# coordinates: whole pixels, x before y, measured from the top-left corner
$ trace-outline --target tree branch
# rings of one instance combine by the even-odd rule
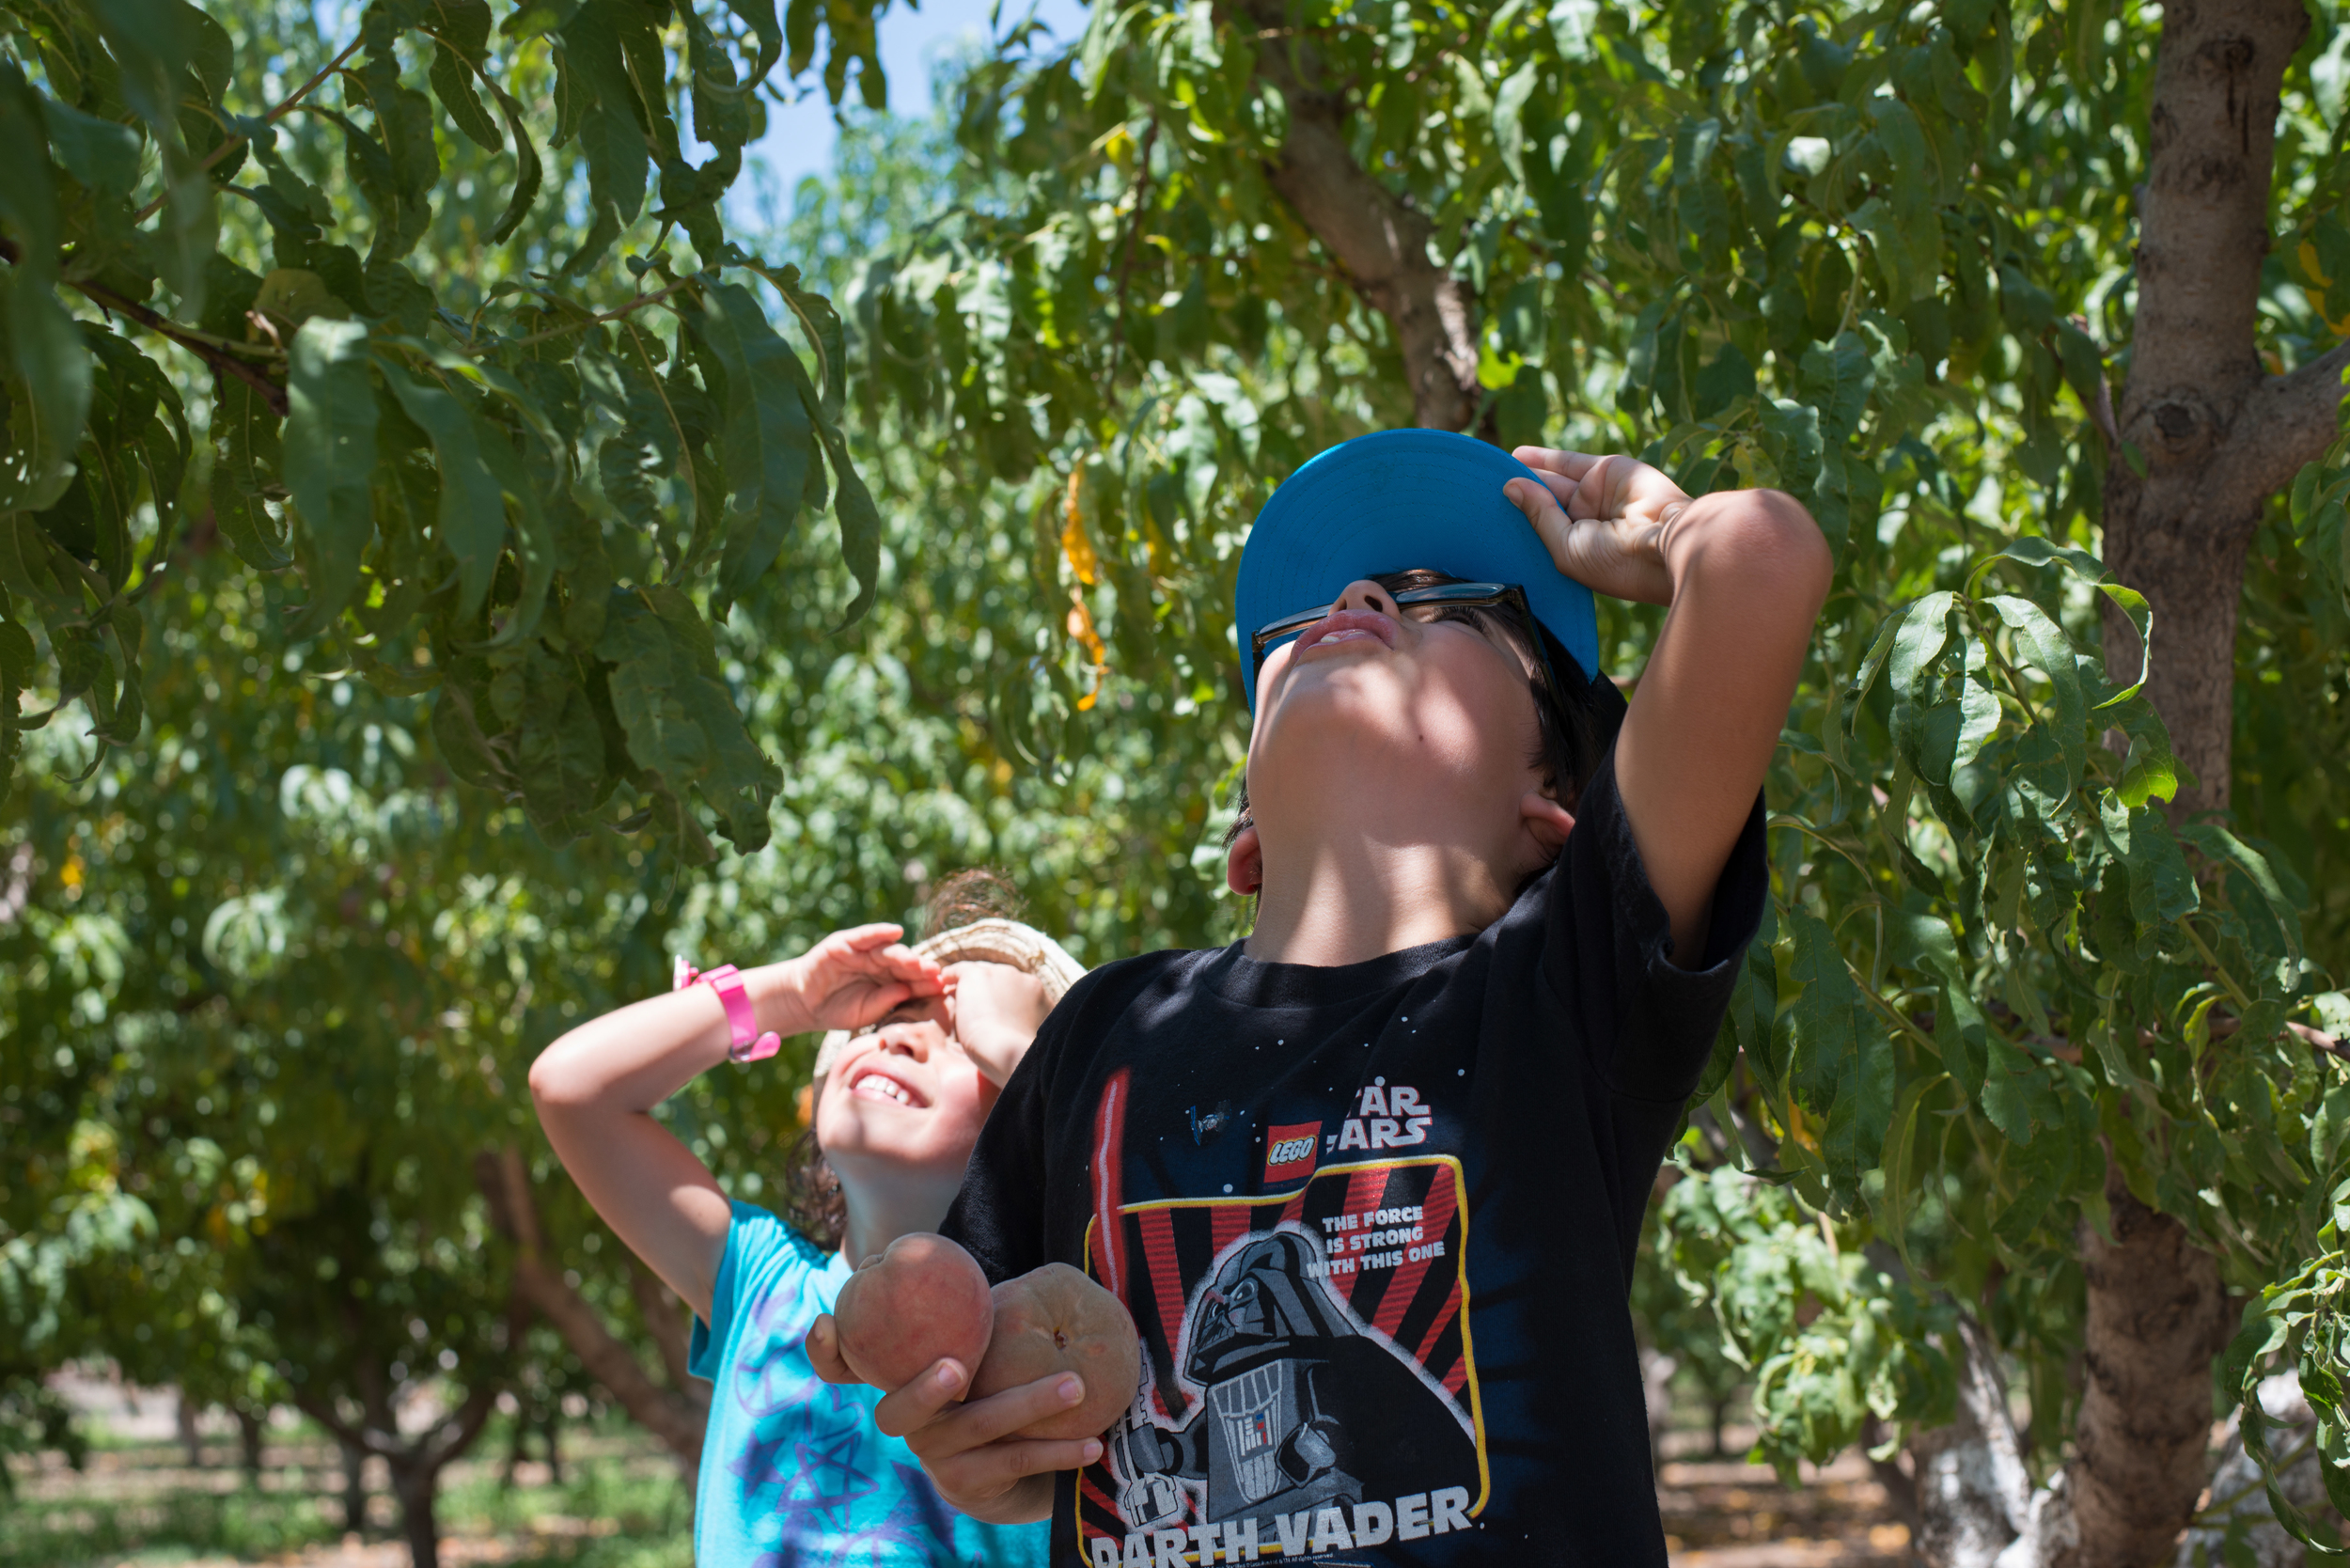
[[[508,1146],[496,1151],[483,1151],[476,1156],[477,1182],[488,1204],[494,1227],[515,1244],[514,1286],[554,1327],[593,1377],[638,1421],[663,1442],[690,1471],[698,1466],[707,1415],[681,1393],[659,1387],[646,1372],[634,1354],[609,1330],[597,1311],[541,1254],[541,1242],[528,1176],[517,1149]]]
[[[342,1420],[331,1403],[316,1400],[296,1389],[290,1396],[295,1407],[324,1429],[345,1447],[366,1453],[378,1451],[367,1442],[364,1429],[352,1427]]]
[[[464,1451],[477,1437],[494,1405],[497,1389],[495,1382],[485,1380],[469,1390],[465,1403],[418,1439],[411,1450],[424,1466],[436,1471]]]
[[[2285,375],[2265,377],[2246,397],[2206,486],[2216,503],[2229,512],[2254,512],[2268,494],[2287,487],[2304,465],[2318,459],[2340,431],[2340,409],[2345,394],[2343,374],[2350,367],[2350,343],[2343,343]]]
[[[123,315],[191,351],[218,372],[236,376],[253,387],[280,418],[288,413],[287,392],[256,367],[238,357],[227,341],[174,321],[94,282],[69,279],[64,281],[105,310]],[[13,265],[21,260],[21,251],[16,242],[0,237],[0,259]]]
[[[1282,38],[1259,44],[1259,71],[1283,93],[1291,118],[1278,159],[1266,165],[1267,180],[1340,265],[1360,297],[1391,322],[1412,394],[1416,425],[1462,431],[1476,419],[1481,400],[1473,298],[1464,281],[1429,258],[1434,224],[1370,174],[1353,156],[1346,133],[1346,102],[1320,82],[1319,58],[1308,39]],[[1286,20],[1265,0],[1250,0],[1251,15],[1262,30],[1278,30]]]

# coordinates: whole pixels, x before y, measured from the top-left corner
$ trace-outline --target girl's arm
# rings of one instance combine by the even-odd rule
[[[1529,519],[1560,571],[1602,593],[1669,606],[1666,620],[1639,680],[1616,745],[1616,775],[1623,808],[1653,891],[1670,918],[1676,962],[1694,965],[1702,954],[1712,895],[1772,759],[1831,577],[1833,557],[1816,524],[1794,499],[1775,490],[1721,491],[1693,501],[1661,472],[1634,459],[1520,447],[1515,454],[1546,481],[1511,480],[1504,491]]]
[[[724,1007],[713,987],[697,984],[617,1010],[569,1031],[541,1053],[529,1073],[533,1099],[550,1143],[588,1200],[619,1238],[706,1321],[732,1214],[729,1202],[708,1169],[651,1115],[653,1108],[703,1071],[728,1058],[732,1036]],[[822,1028],[865,1027],[914,996],[943,995],[948,988],[936,964],[898,945],[901,927],[881,923],[832,933],[797,959],[746,970],[740,977],[762,1028],[788,1036]]]

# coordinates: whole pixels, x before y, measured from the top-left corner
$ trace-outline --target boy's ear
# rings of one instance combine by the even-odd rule
[[[1576,822],[1574,816],[1557,801],[1540,791],[1528,791],[1521,800],[1522,822],[1547,857],[1555,857],[1562,849]]]
[[[1252,824],[1240,829],[1228,850],[1228,886],[1233,891],[1244,896],[1253,896],[1261,893],[1262,878],[1262,861],[1261,842],[1257,828]]]

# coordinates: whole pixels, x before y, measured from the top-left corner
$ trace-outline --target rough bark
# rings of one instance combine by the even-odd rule
[[[1459,431],[1477,421],[1481,402],[1474,295],[1465,281],[1431,258],[1432,221],[1376,180],[1355,160],[1348,145],[1346,97],[1326,86],[1311,41],[1297,38],[1280,6],[1259,1],[1241,9],[1267,39],[1260,46],[1259,71],[1282,92],[1290,121],[1279,157],[1266,165],[1267,180],[1339,264],[1362,300],[1388,320],[1402,357],[1418,426]]]
[[[2172,808],[2183,815],[2229,806],[2234,643],[2247,550],[2266,501],[2331,439],[2341,393],[2341,351],[2282,377],[2265,375],[2255,354],[2254,324],[2268,222],[2275,122],[2283,73],[2309,24],[2299,0],[2189,0],[2165,8],[2150,110],[2150,164],[2142,197],[2132,363],[2117,416],[2123,448],[2111,456],[2103,548],[2115,575],[2149,598],[2157,645],[2148,694],[2189,777]],[[2066,1568],[2141,1568],[2170,1560],[2205,1481],[2213,1361],[2231,1325],[2215,1260],[2190,1244],[2180,1222],[2141,1206],[2114,1184],[2112,1245],[2085,1231],[2088,1378],[2067,1486],[2079,1530]],[[2118,669],[2135,669],[2141,649],[2126,620],[2107,617],[2107,659]]]
[[[2117,416],[2124,449],[2111,453],[2106,491],[2104,556],[2119,578],[2146,594],[2154,609],[2158,655],[2147,691],[2193,781],[2175,804],[2184,812],[2228,806],[2233,644],[2246,552],[2264,502],[2331,439],[2340,390],[2340,351],[2286,377],[2266,376],[2255,355],[2254,326],[2261,267],[2266,249],[2275,120],[2283,73],[2309,24],[2299,0],[2193,0],[2165,8],[2150,115],[2150,165],[2142,196],[2132,362]],[[2108,659],[2134,670],[2140,652],[2136,635],[2117,613],[2106,619]]]
[[[707,1398],[695,1399],[696,1383],[683,1376],[683,1325],[668,1315],[674,1352],[665,1340],[664,1316],[649,1309],[644,1315],[679,1386],[664,1388],[648,1373],[634,1352],[611,1332],[595,1308],[544,1257],[528,1175],[518,1151],[510,1146],[477,1155],[476,1175],[498,1231],[515,1245],[514,1288],[557,1331],[589,1372],[631,1416],[662,1442],[684,1468],[690,1485],[697,1471],[707,1418]]]
[[[2076,1455],[2070,1467],[2081,1544],[2067,1568],[2142,1568],[2170,1560],[2206,1481],[2212,1409],[2211,1363],[2228,1342],[2233,1316],[2214,1259],[2189,1242],[2180,1223],[2139,1203],[2116,1181],[2108,1189],[2114,1239],[2110,1244],[2085,1228],[2083,1263],[2087,1281],[2086,1382],[2076,1430]]]

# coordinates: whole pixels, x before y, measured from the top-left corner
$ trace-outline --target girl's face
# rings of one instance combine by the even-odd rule
[[[849,1041],[822,1088],[815,1108],[816,1139],[843,1184],[874,1183],[901,1185],[910,1182],[941,1184],[949,1198],[961,1181],[980,1128],[999,1091],[977,1068],[958,1038],[958,1016],[966,1030],[1001,1021],[975,1016],[973,1010],[993,1006],[998,986],[974,986],[969,996],[915,998],[896,1009],[876,1027]],[[950,968],[1009,969],[1002,965],[973,964]],[[1034,978],[1010,969],[1009,974],[1035,988]]]

